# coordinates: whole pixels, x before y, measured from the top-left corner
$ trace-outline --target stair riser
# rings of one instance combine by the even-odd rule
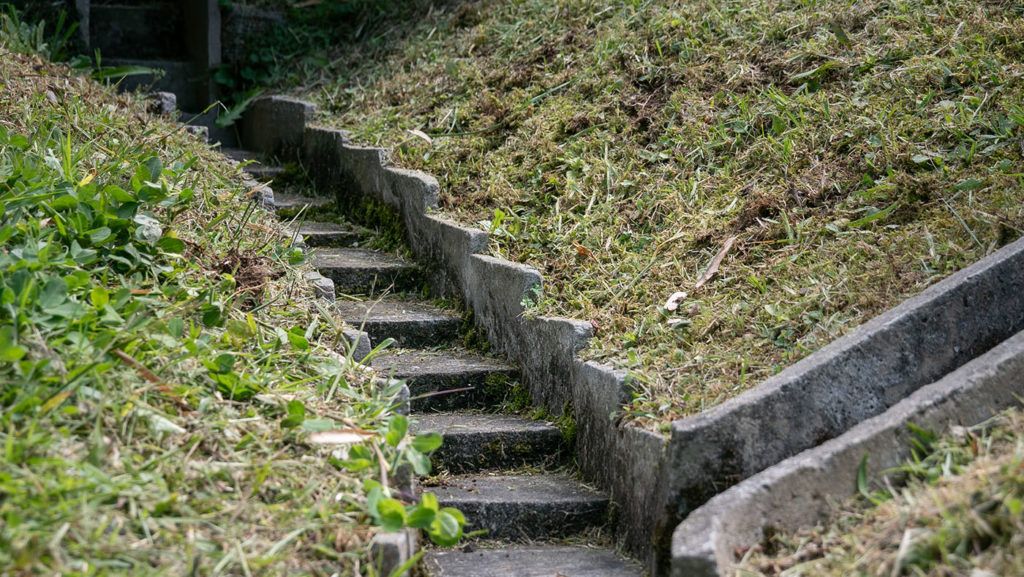
[[[356,326],[362,325],[364,330],[370,335],[374,342],[380,342],[387,338],[393,338],[399,346],[407,348],[428,348],[451,343],[459,339],[461,320],[405,321],[392,320],[382,321],[362,321],[358,319],[347,319],[347,321]]]
[[[335,247],[337,248],[357,246],[362,239],[358,233],[352,232],[331,232],[329,233],[303,233],[302,237],[305,244],[310,247]]]
[[[421,279],[416,269],[361,269],[353,268],[317,267],[318,271],[325,277],[331,279],[335,284],[338,292],[346,294],[378,294],[389,289],[393,291],[407,291],[418,287]]]
[[[467,518],[467,531],[487,530],[481,538],[517,541],[530,541],[568,537],[578,534],[588,529],[602,526],[606,521],[607,501],[587,501],[563,503],[523,503],[514,501],[515,493],[510,491],[508,502],[496,502],[486,503],[457,501],[441,501],[442,506],[457,507]]]
[[[544,467],[556,467],[563,463],[565,455],[562,449],[562,434],[557,431],[551,431],[516,433],[461,433],[444,435],[444,445],[431,457],[436,469],[445,470],[453,474],[462,474],[488,470],[511,469],[527,466]]]
[[[493,407],[503,403],[509,391],[506,380],[514,378],[513,372],[502,374],[507,378],[494,382],[495,371],[482,371],[448,375],[426,375],[407,379],[413,399],[411,404],[413,412],[440,411]],[[425,394],[471,387],[471,390],[435,395],[423,398],[416,398]],[[402,378],[399,374],[395,378]]]

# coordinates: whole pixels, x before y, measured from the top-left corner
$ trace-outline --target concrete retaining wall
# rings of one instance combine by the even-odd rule
[[[1024,392],[1024,331],[938,381],[920,389],[881,415],[867,420],[835,439],[783,462],[717,496],[696,511],[676,529],[672,543],[672,577],[718,577],[731,574],[736,548],[753,546],[763,540],[766,528],[786,532],[812,525],[828,516],[832,511],[831,503],[855,494],[860,461],[867,455],[872,479],[879,480],[880,472],[899,464],[910,456],[909,422],[936,432],[944,432],[954,425],[976,425],[1009,406],[1018,405]]]

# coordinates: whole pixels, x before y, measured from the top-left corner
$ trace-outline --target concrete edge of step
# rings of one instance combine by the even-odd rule
[[[252,108],[242,122],[247,131],[274,124],[273,130],[254,141],[264,152],[290,155],[308,166],[318,189],[336,194],[361,194],[393,207],[402,217],[409,243],[418,260],[432,263],[429,281],[441,296],[456,295],[473,311],[476,325],[497,351],[522,367],[522,379],[536,403],[558,415],[569,407],[577,420],[577,450],[583,475],[606,489],[617,506],[619,539],[657,575],[667,571],[671,538],[675,525],[716,493],[787,458],[816,445],[885,410],[916,389],[957,368],[1024,327],[1024,239],[1019,240],[874,319],[763,383],[706,413],[675,421],[668,436],[621,424],[618,418],[632,390],[627,373],[576,357],[594,333],[588,322],[559,318],[533,318],[524,313],[540,295],[544,280],[534,268],[489,256],[487,232],[463,227],[434,214],[439,186],[431,175],[391,167],[386,150],[352,145],[346,132],[311,125],[314,106],[270,97]],[[298,120],[288,127],[274,120],[290,115]],[[885,378],[864,378],[885,373]]]
[[[735,551],[761,543],[768,527],[784,533],[808,526],[827,518],[836,500],[848,498],[856,493],[862,460],[867,459],[870,480],[881,482],[885,471],[897,466],[911,455],[911,424],[936,432],[944,432],[954,426],[975,426],[1010,406],[1020,406],[1024,385],[1024,332],[1020,332],[995,348],[934,383],[924,386],[885,412],[862,422],[842,435],[784,461],[736,485],[713,498],[695,511],[675,529],[672,541],[672,577],[722,577],[732,574]]]
[[[371,539],[370,548],[371,562],[376,570],[376,574],[383,577],[387,577],[398,574],[400,569],[409,563],[419,551],[419,531],[411,528],[393,532],[376,533]]]

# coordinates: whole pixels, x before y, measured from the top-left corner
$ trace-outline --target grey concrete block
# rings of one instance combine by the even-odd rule
[[[639,565],[609,550],[584,547],[530,545],[518,547],[514,546],[495,549],[434,550],[427,553],[424,565],[429,577],[489,577],[514,575],[518,577],[553,577],[557,576],[578,577],[639,577],[643,574]]]
[[[175,94],[170,92],[155,92],[147,95],[147,111],[151,114],[165,116],[173,116],[177,114],[177,99]]]
[[[352,225],[302,220],[291,224],[290,228],[303,239],[305,245],[311,247],[351,247],[357,245],[366,235],[366,231]]]
[[[517,370],[505,363],[472,353],[447,351],[440,353],[413,350],[386,352],[373,359],[373,367],[384,375],[407,381],[413,398],[412,405],[417,411],[446,410],[469,408],[483,408],[500,404],[509,392],[509,381],[517,376]]]
[[[838,437],[780,463],[722,493],[697,510],[675,529],[672,541],[672,575],[678,577],[705,577],[730,575],[736,549],[761,542],[766,528],[786,532],[821,521],[832,512],[831,503],[855,494],[860,461],[867,456],[871,475],[876,481],[884,471],[901,463],[910,453],[909,423],[937,432],[944,432],[954,425],[969,426],[982,422],[1006,407],[1019,405],[1024,394],[1024,332],[1020,332],[993,349],[932,384],[922,387],[884,413],[864,421]]]
[[[315,106],[307,102],[282,96],[268,96],[257,99],[253,102],[239,123],[241,142],[247,149],[256,151],[265,155],[292,159],[296,159],[302,154],[306,124],[315,114]]]
[[[399,346],[408,348],[433,347],[454,341],[458,338],[462,323],[462,316],[422,301],[398,300],[370,300],[366,301],[339,301],[336,306],[339,315],[346,323],[363,328],[377,343],[387,338],[393,338]]]
[[[456,474],[493,470],[508,470],[525,466],[548,467],[557,466],[565,455],[562,449],[563,439],[561,431],[550,423],[505,414],[473,413],[428,413],[417,415],[412,425],[413,433],[436,432],[444,436],[444,445],[430,457],[436,468]]]
[[[406,290],[417,286],[420,278],[418,267],[394,255],[360,248],[321,248],[313,250],[311,258],[313,266],[323,275],[333,281],[337,291],[349,294],[363,294],[375,291],[381,292],[390,288],[397,290]]]
[[[671,517],[677,522],[713,495],[761,470],[836,436],[864,420],[882,412],[922,386],[959,367],[1024,327],[1024,241],[1018,241],[926,290],[922,294],[877,317],[748,392],[702,414],[673,423],[668,484]]]
[[[335,286],[333,282],[316,271],[311,271],[304,274],[304,278],[312,287],[315,293],[318,298],[334,302],[336,298]]]
[[[355,328],[345,327],[342,332],[346,342],[347,347],[355,347],[351,357],[357,361],[361,361],[369,355],[372,349],[372,342],[368,334]],[[339,352],[348,355],[348,349]]]
[[[378,533],[372,538],[370,547],[371,559],[377,574],[383,577],[402,577],[394,573],[412,558],[418,550],[418,531],[406,529],[402,531],[387,533]]]
[[[570,536],[589,528],[603,525],[606,519],[608,501],[607,497],[563,474],[544,474],[540,475],[464,475],[444,478],[443,485],[428,489],[436,494],[441,505],[458,508],[466,517],[468,531],[486,530],[488,539],[532,540]]]

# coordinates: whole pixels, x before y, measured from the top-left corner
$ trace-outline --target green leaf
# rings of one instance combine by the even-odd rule
[[[408,419],[402,415],[394,415],[389,422],[389,428],[385,437],[386,442],[392,447],[397,447],[407,434],[408,428]]]
[[[881,210],[875,210],[871,211],[865,216],[854,221],[850,222],[849,226],[853,228],[858,228],[863,227],[873,222],[887,218],[890,215],[898,208],[900,203],[896,202]]]
[[[441,447],[443,442],[443,438],[441,434],[433,432],[429,433],[424,433],[417,435],[412,442],[412,447],[416,450],[425,454],[429,454]]]
[[[288,332],[287,335],[288,340],[292,347],[298,350],[304,351],[309,349],[309,343],[303,333],[301,328],[295,328]]]
[[[420,529],[428,529],[434,522],[437,514],[436,510],[419,505],[410,511],[406,521],[409,527]]]
[[[406,452],[406,459],[413,468],[413,469],[416,474],[421,476],[430,474],[431,470],[431,465],[429,457],[415,450],[410,450]]]
[[[97,286],[90,291],[90,300],[95,308],[100,309],[104,308],[109,303],[109,293],[105,287]]]
[[[294,428],[299,426],[304,422],[306,414],[306,409],[303,403],[297,400],[292,400],[287,403],[286,408],[286,412],[287,416],[281,421],[281,428]]]
[[[463,527],[465,523],[464,518],[458,510],[451,508],[444,508],[437,514],[434,522],[428,533],[431,541],[440,546],[445,547],[452,546],[456,544],[461,540],[463,532]]]
[[[406,513],[404,505],[398,500],[390,498],[381,498],[377,504],[378,522],[383,529],[387,531],[396,531],[402,529],[406,523]]]
[[[181,240],[173,237],[165,236],[158,241],[157,245],[159,249],[168,254],[179,254],[183,253],[186,247],[185,243]]]

